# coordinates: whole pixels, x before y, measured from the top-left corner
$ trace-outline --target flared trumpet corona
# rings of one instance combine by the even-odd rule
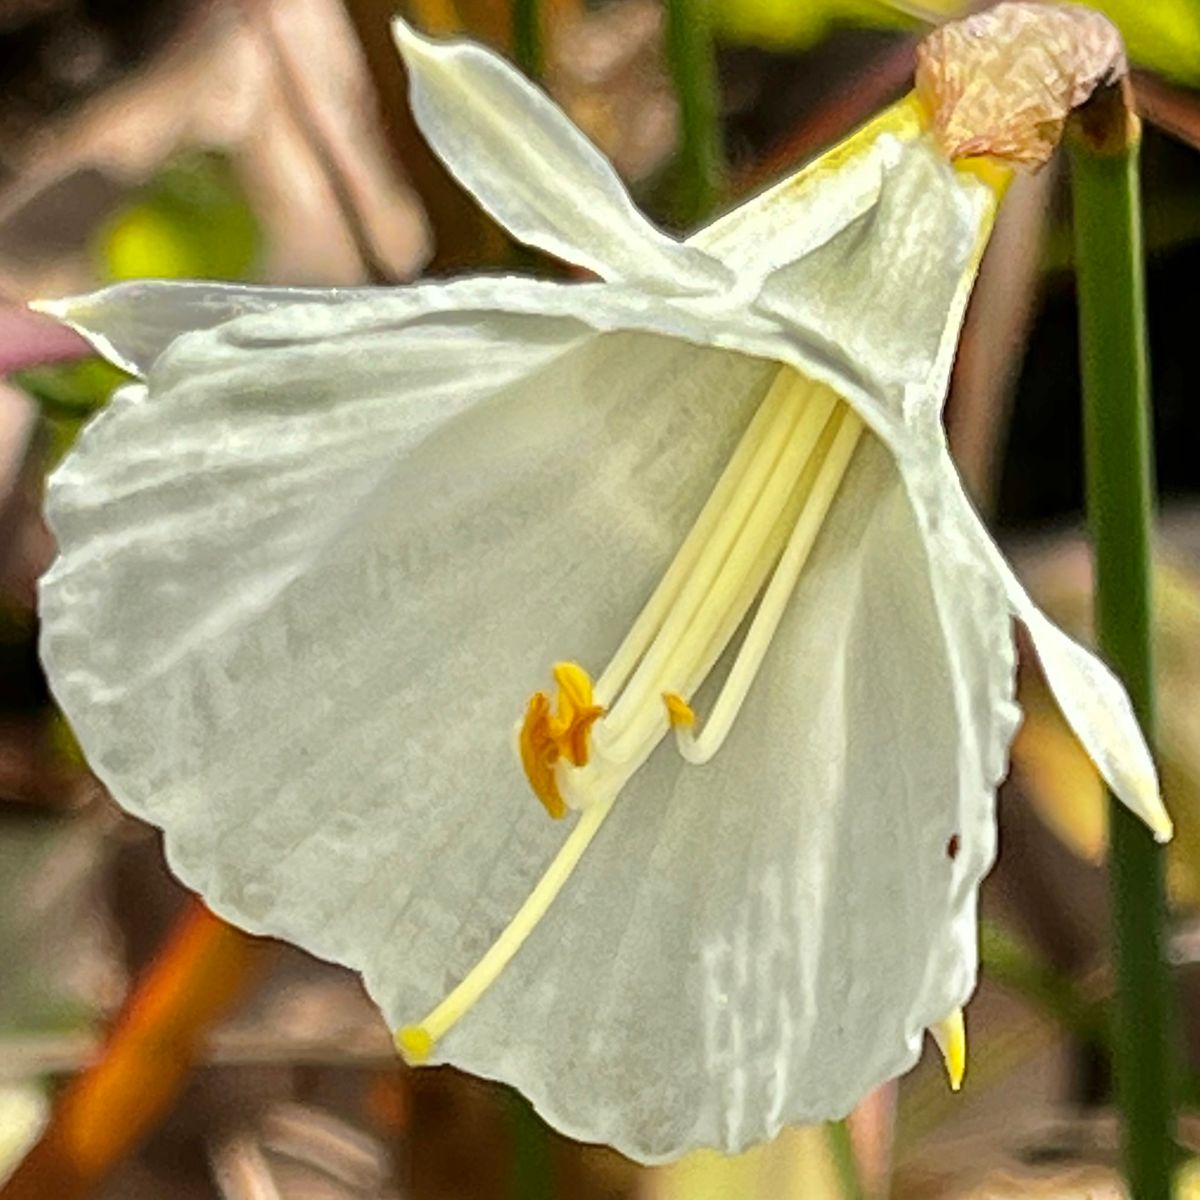
[[[1112,788],[1163,837],[1170,835],[1151,759],[1118,681],[1036,610],[966,501],[939,420],[963,309],[1008,171],[992,160],[950,161],[921,98],[901,101],[810,167],[679,243],[640,217],[608,164],[551,103],[496,56],[468,43],[436,44],[397,24],[418,121],[452,172],[514,236],[596,274],[597,283],[492,276],[390,289],[292,290],[145,282],[45,305],[136,377],[85,430],[48,489],[60,556],[42,583],[43,652],[53,686],[94,768],[125,807],[163,827],[173,869],[227,918],[359,969],[411,1060],[446,1061],[520,1087],[554,1125],[652,1162],[704,1143],[733,1151],[790,1123],[843,1115],[870,1087],[907,1069],[933,1028],[957,1087],[966,1061],[961,1009],[976,983],[976,890],[995,853],[994,797],[1014,730],[1012,617],[1027,625],[1060,705]]]

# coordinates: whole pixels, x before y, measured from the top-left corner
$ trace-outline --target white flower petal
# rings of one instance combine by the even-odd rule
[[[128,387],[87,431],[51,484],[50,513],[62,554],[43,583],[44,653],[55,690],[92,764],[125,806],[165,827],[170,858],[179,876],[239,925],[283,936],[428,997],[468,967],[498,923],[509,917],[564,834],[530,794],[512,749],[513,724],[556,656],[575,653],[594,663],[610,650],[679,543],[774,369],[771,364],[644,335],[597,336],[570,319],[437,312],[390,331],[364,305],[356,329],[349,307],[261,314],[179,340],[157,363],[146,386]]]
[[[899,437],[928,439],[936,433],[961,319],[995,209],[995,193],[978,179],[949,166],[926,136],[908,141],[887,132],[871,143],[870,170],[875,186],[839,209],[845,219],[840,227],[828,222],[827,239],[771,273],[757,302],[759,308],[828,347],[842,371],[857,371],[867,390],[889,406]],[[837,202],[843,185],[836,179],[829,186],[830,202]],[[866,184],[861,172],[851,177],[857,188]]]
[[[443,42],[424,38],[398,18],[391,27],[409,73],[412,110],[420,128],[443,161],[465,187],[515,238],[614,281],[637,282],[654,291],[701,291],[731,287],[734,276],[702,250],[678,242],[659,231],[636,209],[610,163],[546,95],[498,56],[472,42]]]
[[[772,364],[639,334],[592,335],[575,319],[431,310],[405,327],[396,297],[357,306],[286,308],[183,339],[154,366],[149,389],[131,388],[88,432],[53,484],[50,510],[65,552],[44,585],[45,652],[57,692],[98,770],[126,805],[166,826],[174,868],[227,916],[359,967],[396,1024],[419,1015],[468,969],[519,903],[563,835],[528,792],[509,745],[512,723],[556,656],[602,664],[677,545],[773,370]],[[789,1120],[850,1105],[858,1090],[908,1064],[925,1026],[962,1001],[970,987],[973,884],[992,854],[976,743],[948,693],[884,710],[899,723],[920,712],[924,748],[933,707],[955,726],[955,761],[930,754],[895,770],[908,731],[843,728],[858,692],[892,676],[872,659],[897,653],[896,686],[937,689],[957,672],[930,664],[980,645],[974,633],[930,645],[931,610],[918,601],[902,638],[879,638],[894,625],[897,581],[922,570],[885,455],[875,446],[874,473],[847,483],[860,502],[830,520],[868,520],[872,536],[831,531],[733,737],[712,766],[696,771],[664,751],[626,798],[543,930],[445,1046],[454,1060],[523,1085],[560,1125],[659,1158],[699,1140],[734,1146]],[[900,883],[894,855],[877,888],[874,838],[860,840],[827,800],[841,792],[904,826],[918,804],[920,841],[939,863],[954,831],[964,844],[944,896],[921,875]],[[717,998],[671,986],[680,1006],[647,1016],[638,989],[656,991],[682,931],[714,939],[688,971],[710,991],[724,975],[738,986],[734,1013],[753,1053],[740,1068],[719,1041]],[[881,899],[909,908],[911,935],[886,940],[907,962],[858,992],[836,971],[816,994],[842,936],[873,958]],[[578,956],[543,959],[612,938],[621,964],[601,1018],[590,1011],[599,987],[569,991]],[[757,930],[779,947],[820,900],[833,924],[794,960],[736,966]],[[585,1103],[553,1057],[561,1006],[586,1042],[593,1100]],[[796,1049],[791,1001],[813,1039],[809,1076],[779,1076],[769,1048]],[[517,298],[602,311],[613,289],[532,287]],[[854,877],[796,891],[793,857],[815,870],[833,848]],[[857,1041],[824,1043],[831,994],[843,1008],[850,989]],[[681,1038],[700,1048],[697,1079],[680,1075],[672,1055]],[[868,1036],[860,1016],[885,998],[899,1007]],[[997,765],[1003,763],[1004,721],[982,725]],[[778,971],[815,979],[795,997],[778,991]],[[864,553],[831,566],[822,555],[860,539]],[[833,606],[824,591],[850,582],[856,603]],[[638,1101],[622,1109],[602,1102],[633,1084]],[[552,1010],[527,1020],[512,991]],[[756,804],[779,821],[755,835]],[[672,874],[693,854],[704,878]],[[631,904],[655,920],[625,930]],[[857,751],[849,756],[829,740],[840,727]],[[756,786],[747,795],[738,763],[751,762]],[[444,290],[422,289],[426,303],[452,305]]]
[[[877,203],[883,172],[896,155],[896,146],[925,138],[919,104],[911,97],[894,104],[869,121],[830,151],[724,214],[688,238],[688,242],[719,258],[739,273],[763,277],[820,246]]]
[[[1163,804],[1156,767],[1123,685],[1100,659],[1060,630],[1032,600],[975,512],[947,455],[944,456],[934,486],[940,497],[938,506],[943,515],[941,536],[974,547],[975,554],[986,563],[1006,593],[1012,614],[1024,623],[1032,639],[1052,691],[1064,715],[1109,787],[1130,810],[1142,819],[1161,842],[1172,837],[1172,823]]]
[[[115,285],[95,293],[48,302],[41,306],[72,326],[114,364],[144,377],[173,339],[215,327],[221,321],[263,315],[263,322],[239,325],[242,334],[275,345],[306,329],[357,328],[366,315],[382,330],[430,311],[507,311],[517,314],[547,313],[573,317],[598,331],[641,330],[788,363],[844,395],[901,453],[912,435],[897,426],[887,406],[872,396],[867,383],[843,355],[819,339],[807,340],[801,330],[782,330],[777,323],[747,309],[733,296],[658,297],[617,285],[553,283],[525,278],[486,276],[388,289],[330,289],[244,288],[239,286],[159,281]],[[343,310],[332,326],[323,325],[329,309]]]
[[[930,558],[896,470],[882,445],[870,439],[859,451],[763,669],[726,744],[704,768],[685,766],[668,742],[632,781],[562,896],[493,988],[443,1042],[440,1058],[519,1086],[554,1124],[580,1138],[610,1142],[637,1159],[656,1161],[701,1143],[734,1152],[784,1124],[842,1115],[872,1086],[912,1065],[925,1029],[966,1000],[975,980],[975,894],[994,852],[993,796],[1016,720],[1006,600],[988,572]],[[407,970],[399,944],[423,936],[415,913],[397,927],[397,955],[367,972],[372,992],[395,1022],[422,1012],[471,962],[464,955],[431,981]],[[508,912],[485,876],[473,920],[471,949],[482,951]]]
[[[394,1025],[416,1020],[477,962],[566,835],[530,794],[513,750],[513,725],[556,658],[601,668],[670,558],[781,361],[841,391],[882,437],[861,447],[757,682],[723,750],[705,768],[687,766],[664,745],[626,791],[567,889],[500,979],[438,1048],[450,1061],[521,1086],[559,1127],[653,1161],[705,1142],[732,1151],[789,1123],[842,1114],[871,1086],[911,1064],[926,1029],[963,1003],[975,983],[975,891],[994,854],[993,799],[1015,723],[1008,608],[1022,603],[952,474],[937,419],[962,309],[994,205],[991,189],[939,161],[901,109],[856,146],[681,247],[645,223],[601,157],[547,100],[495,57],[470,46],[435,47],[399,25],[419,120],[462,179],[520,238],[639,288],[489,279],[363,294],[155,286],[119,288],[55,308],[113,358],[145,375],[90,426],[51,484],[50,509],[62,554],[43,583],[44,653],[55,690],[93,764],[124,805],[164,826],[173,867],[227,917],[358,967]],[[1079,687],[1117,685],[1033,610],[1053,680],[1116,772],[1139,772],[1121,709],[1088,709]]]
[[[209,329],[242,315],[273,310],[291,304],[331,304],[358,301],[382,294],[378,288],[288,288],[171,280],[141,280],[116,284],[86,295],[34,302],[29,307],[59,319],[84,336],[101,356],[131,375],[144,376],[171,342],[185,333]]]
[[[1096,656],[1064,633],[1035,605],[1015,579],[1011,595],[1014,611],[1027,627],[1053,693],[1063,713],[1109,787],[1128,808],[1144,821],[1161,843],[1170,840],[1174,829],[1163,803],[1155,764],[1124,688],[1112,671]]]

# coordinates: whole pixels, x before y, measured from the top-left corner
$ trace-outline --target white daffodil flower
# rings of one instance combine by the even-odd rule
[[[814,165],[679,244],[641,218],[608,164],[552,104],[497,57],[469,43],[436,44],[396,25],[422,130],[460,181],[518,238],[598,274],[595,284],[487,276],[387,290],[304,291],[145,282],[45,305],[137,377],[86,430],[49,485],[49,512],[61,552],[42,584],[43,654],[54,689],[94,768],[123,806],[163,827],[173,869],[228,919],[359,969],[407,1054],[514,1083],[562,1131],[655,1162],[702,1144],[734,1151],[789,1124],[842,1115],[871,1087],[908,1069],[932,1026],[958,1083],[965,1053],[961,1010],[976,979],[976,890],[995,853],[994,798],[1014,728],[1012,616],[1027,625],[1062,708],[1111,787],[1163,837],[1170,833],[1149,754],[1118,681],[1035,608],[966,501],[939,420],[961,317],[1005,172],[947,162],[914,98],[898,104]]]

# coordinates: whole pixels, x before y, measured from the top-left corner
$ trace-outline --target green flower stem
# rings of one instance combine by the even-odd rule
[[[511,1167],[507,1194],[511,1200],[553,1200],[557,1194],[554,1177],[551,1136],[548,1128],[524,1096],[512,1090],[506,1098],[510,1139]]]
[[[525,1097],[512,1090],[506,1098],[511,1163],[507,1193],[510,1200],[554,1200],[556,1193],[550,1131]],[[531,80],[539,80],[544,72],[544,49],[542,33],[540,0],[511,0],[511,32],[513,56],[518,67]],[[534,257],[523,247],[513,247],[519,264],[527,265]]]
[[[544,71],[544,50],[541,23],[541,13],[539,0],[512,0],[512,42],[515,61],[525,75],[534,80],[540,79]]]
[[[679,108],[680,138],[679,166],[680,182],[676,216],[684,226],[692,226],[710,213],[716,202],[721,181],[723,156],[719,104],[719,90],[711,29],[710,0],[666,0],[666,54]]]
[[[1072,118],[1069,137],[1080,316],[1088,512],[1094,546],[1096,630],[1100,650],[1126,685],[1143,728],[1153,737],[1154,693],[1151,630],[1150,535],[1152,500],[1148,383],[1138,170],[1139,132],[1120,86],[1103,89]],[[1110,797],[1113,950],[1117,988],[1113,1045],[1117,1099],[1124,1118],[1124,1162],[1131,1193],[1140,1200],[1170,1200],[1175,1088],[1168,973],[1165,957],[1165,909],[1162,852],[1141,822]]]
[[[830,1156],[838,1175],[840,1200],[864,1200],[860,1182],[854,1152],[847,1121],[843,1120],[826,1124],[826,1133]]]

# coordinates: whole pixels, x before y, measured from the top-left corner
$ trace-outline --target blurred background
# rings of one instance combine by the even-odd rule
[[[0,1198],[443,1200],[474,1197],[821,1200],[825,1197],[1120,1197],[1108,1062],[1104,808],[1098,783],[1025,654],[1020,683],[1026,714],[1002,797],[1000,860],[984,887],[983,984],[969,1011],[970,1065],[962,1094],[949,1094],[936,1055],[865,1102],[845,1127],[796,1130],[737,1161],[701,1154],[655,1171],[551,1134],[515,1094],[442,1068],[410,1072],[397,1063],[380,1019],[351,974],[223,926],[166,873],[156,832],[118,811],[88,772],[49,697],[36,657],[35,581],[55,551],[38,511],[44,477],[117,380],[74,337],[23,311],[21,303],[135,276],[203,277],[299,284],[392,283],[469,268],[557,270],[511,245],[438,166],[412,125],[386,23],[400,0],[0,0],[0,683],[0,1181],[35,1147]],[[1121,27],[1135,62],[1138,103],[1147,120],[1143,162],[1154,407],[1161,506],[1157,612],[1163,777],[1179,834],[1171,849],[1172,948],[1185,1060],[1178,1065],[1188,1106],[1200,1100],[1200,446],[1194,342],[1200,246],[1200,2],[1115,0],[1101,6]],[[1056,164],[1018,181],[1005,205],[972,302],[946,417],[952,446],[971,493],[1045,607],[1083,637],[1089,634],[1089,561],[1083,536],[1080,408],[1069,202]],[[725,168],[717,187],[717,210],[802,164],[908,88],[922,23],[962,9],[943,0],[924,7],[859,0],[715,0],[697,11],[716,39]],[[659,0],[543,0],[536,31],[544,85],[615,162],[643,206],[662,224],[682,230],[701,215],[678,170],[678,118]],[[429,33],[463,32],[512,53],[510,0],[410,0],[403,12]],[[1179,1195],[1200,1195],[1200,1131],[1186,1111],[1180,1132]]]

